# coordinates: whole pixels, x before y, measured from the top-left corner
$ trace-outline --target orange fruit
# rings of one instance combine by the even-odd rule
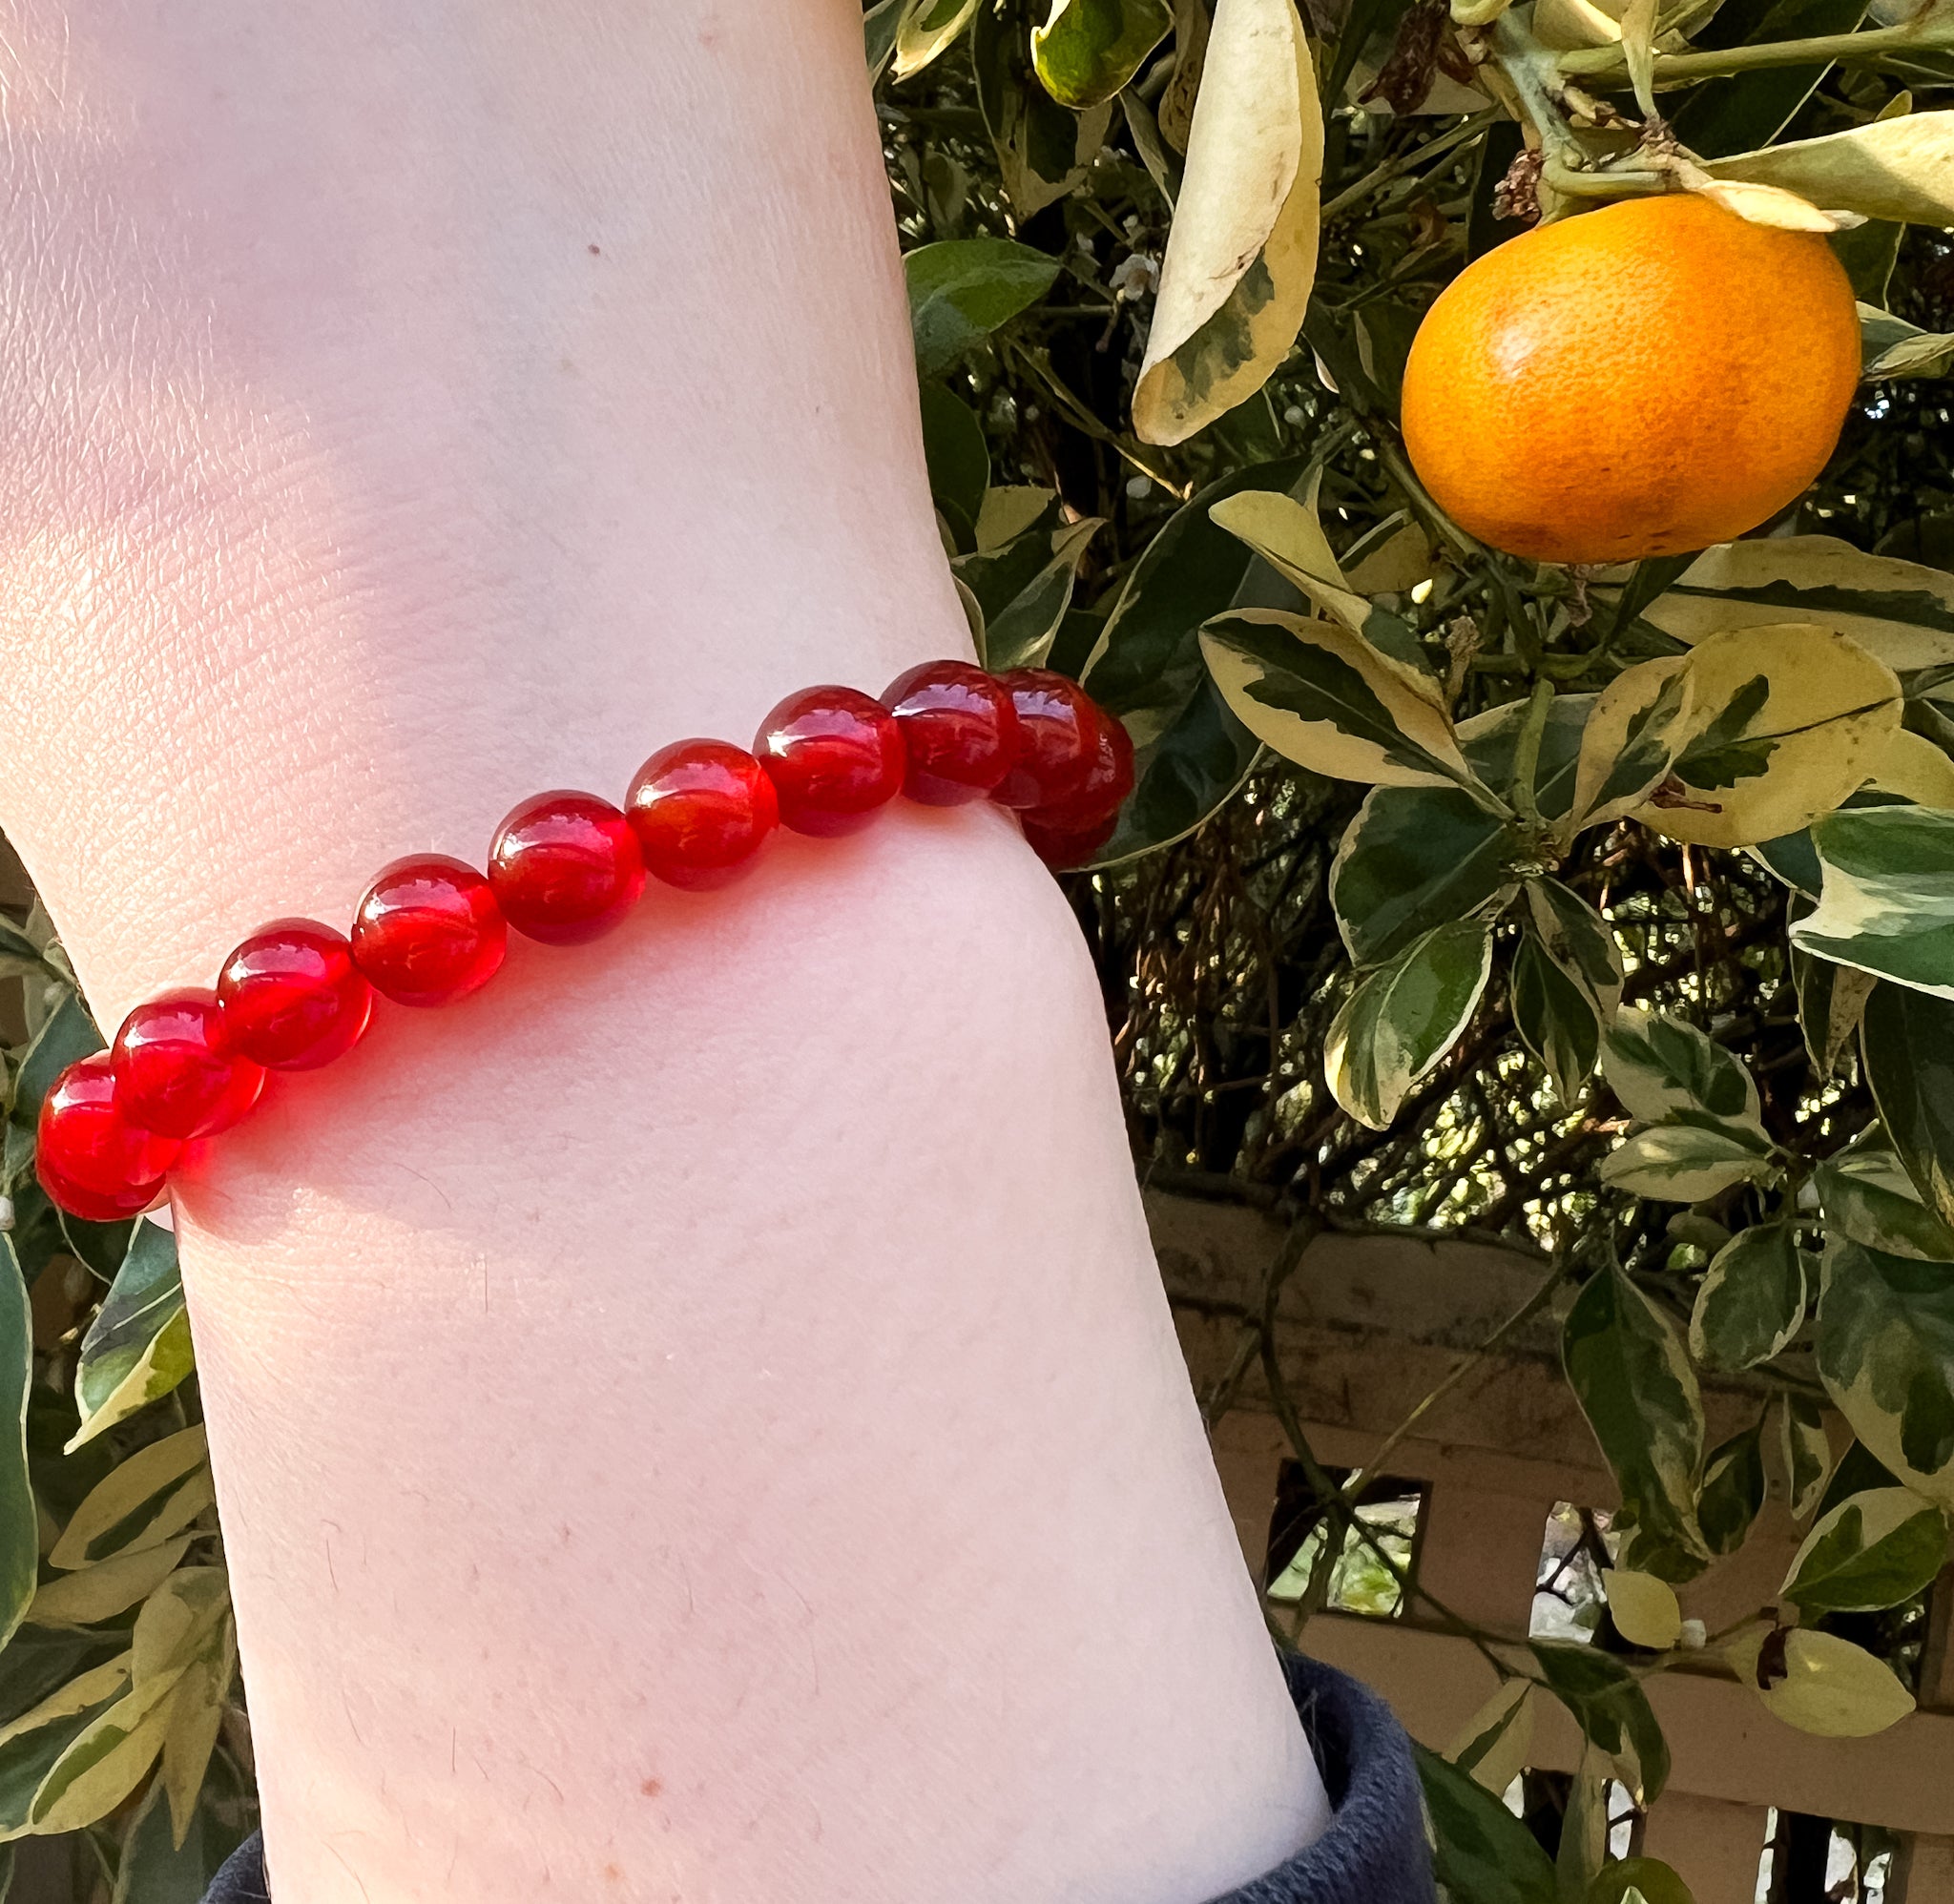
[[[1674,194],[1618,202],[1516,237],[1470,264],[1435,300],[1412,342],[1403,385],[1403,428],[1411,462],[1435,499],[1462,527],[1494,548],[1539,560],[1594,565],[1695,549],[1744,534],[1794,500],[1818,476],[1834,448],[1860,374],[1860,328],[1850,282],[1823,237],[1752,224],[1697,195]]]

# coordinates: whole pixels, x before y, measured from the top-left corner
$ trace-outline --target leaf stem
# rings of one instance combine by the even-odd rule
[[[1320,217],[1324,224],[1410,171],[1475,140],[1503,115],[1494,108],[1468,117],[1449,132],[1397,157],[1381,162],[1372,171],[1321,205]]]
[[[1819,63],[1876,59],[1894,52],[1954,48],[1954,13],[1929,8],[1927,19],[1898,26],[1714,50],[1655,55],[1653,67],[1654,81],[1677,84],[1754,70]],[[1557,65],[1562,73],[1610,85],[1627,79],[1627,64],[1618,47],[1587,48],[1562,54]]]

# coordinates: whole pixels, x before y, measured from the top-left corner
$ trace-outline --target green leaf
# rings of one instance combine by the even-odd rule
[[[1447,1761],[1471,1776],[1474,1782],[1495,1797],[1501,1797],[1528,1761],[1533,1732],[1535,1685],[1530,1680],[1517,1677],[1506,1680],[1474,1715],[1445,1753]]]
[[[1612,929],[1597,911],[1563,883],[1550,878],[1538,877],[1527,881],[1526,894],[1530,920],[1543,951],[1580,991],[1600,1019],[1611,1024],[1616,1019],[1624,980],[1621,952]]]
[[[1058,259],[1015,241],[987,237],[939,241],[907,253],[904,260],[918,366],[925,377],[942,373],[963,353],[1036,302],[1051,285],[1060,268]]]
[[[1710,81],[1687,97],[1673,117],[1676,134],[1692,151],[1712,156],[1765,146],[1779,135],[1826,73],[1825,62],[1762,69]],[[1715,45],[1759,44],[1849,31],[1859,25],[1866,0],[1775,0],[1775,5],[1745,7],[1739,19],[1728,10],[1717,17]],[[1737,28],[1738,37],[1729,38],[1728,29]]]
[[[48,1770],[30,1807],[31,1829],[41,1835],[74,1831],[101,1819],[119,1806],[149,1770],[160,1751],[170,1717],[170,1701],[176,1683],[175,1675],[145,1685],[136,1685],[74,1736]]]
[[[1490,973],[1492,935],[1490,923],[1467,920],[1427,932],[1361,982],[1335,1018],[1326,1041],[1325,1071],[1333,1091],[1347,1114],[1374,1128],[1386,1128],[1410,1089],[1435,1067],[1469,1024]]]
[[[1436,702],[1438,698],[1422,648],[1410,626],[1353,590],[1330,548],[1312,496],[1299,497],[1274,492],[1243,489],[1210,506],[1213,521],[1242,541],[1312,603],[1319,612],[1338,622],[1395,661],[1426,677],[1425,693]]]
[[[1245,611],[1213,619],[1201,631],[1201,650],[1228,706],[1251,732],[1283,756],[1324,776],[1401,786],[1475,784],[1446,715],[1432,698],[1432,685],[1340,625],[1267,611]]]
[[[1556,1855],[1557,1894],[1563,1904],[1579,1904],[1605,1866],[1609,1848],[1608,1761],[1590,1745],[1583,1749],[1574,1773],[1563,1815]]]
[[[5,1424],[0,1437],[0,1646],[4,1646],[23,1620],[33,1596],[38,1575],[38,1516],[29,1474],[26,1428],[29,1397],[32,1379],[32,1327],[28,1295],[11,1234],[8,1234],[0,1257],[0,1422]]]
[[[1056,103],[1035,78],[1031,69],[1026,9],[1015,1],[1007,7],[981,4],[972,26],[972,51],[979,108],[997,155],[1005,194],[1020,224],[1077,189],[1112,132],[1112,107],[1105,104],[1075,114]]]
[[[1564,1105],[1571,1105],[1591,1074],[1599,1054],[1603,1020],[1582,989],[1547,955],[1536,933],[1529,928],[1516,951],[1508,983],[1514,1029],[1524,1046],[1543,1065]]]
[[[10,1109],[13,1120],[31,1128],[37,1120],[42,1101],[60,1074],[71,1065],[104,1048],[105,1043],[78,995],[68,991],[29,1046],[15,1078]]]
[[[1536,809],[1544,819],[1562,819],[1569,813],[1574,796],[1582,739],[1595,701],[1594,696],[1563,694],[1552,701],[1541,738],[1533,784]],[[1459,724],[1458,740],[1469,765],[1482,783],[1511,799],[1520,767],[1519,746],[1528,710],[1527,702],[1512,702],[1494,708]]]
[[[1954,1225],[1954,1004],[1896,985],[1877,985],[1863,1011],[1860,1045],[1865,1073],[1890,1141],[1927,1209],[1946,1224]]]
[[[1640,1529],[1665,1553],[1664,1564],[1647,1566],[1668,1578],[1688,1578],[1709,1555],[1693,1510],[1703,1456],[1704,1418],[1698,1383],[1673,1325],[1618,1268],[1594,1273],[1579,1292],[1565,1323],[1562,1349],[1567,1376]]]
[[[1866,217],[1939,227],[1954,224],[1954,168],[1947,155],[1954,148],[1954,112],[1924,112],[1871,122],[1840,133],[1709,161],[1706,168],[1715,177],[1775,185],[1826,208],[1858,212]]]
[[[1820,625],[1843,634],[1898,673],[1954,663],[1954,577],[1921,564],[1863,552],[1852,545],[1828,535],[1763,538],[1720,545],[1699,555],[1675,584],[1643,611],[1645,619],[1678,639],[1694,644],[1712,634],[1744,627],[1796,622]]]
[[[1582,1904],[1635,1904],[1638,1897],[1641,1904],[1694,1904],[1691,1892],[1672,1867],[1656,1859],[1637,1856],[1608,1863],[1590,1887]]]
[[[116,1466],[82,1501],[48,1558],[53,1568],[69,1570],[84,1567],[111,1556],[167,1542],[189,1525],[213,1500],[203,1426],[199,1423],[147,1445]]]
[[[1758,1148],[1768,1148],[1756,1084],[1742,1062],[1686,1021],[1632,1007],[1620,1010],[1604,1045],[1603,1063],[1609,1084],[1632,1117],[1648,1123],[1689,1123],[1751,1137]]]
[[[1954,814],[1905,804],[1837,811],[1815,820],[1811,829],[1823,875],[1818,908],[1791,927],[1792,942],[1801,950],[1954,1001]]]
[[[1858,1031],[1865,1004],[1877,981],[1873,975],[1810,955],[1794,946],[1791,950],[1791,969],[1798,1002],[1798,1015],[1808,1052],[1821,1080],[1835,1076]]]
[[[1080,678],[1095,700],[1126,720],[1141,754],[1177,719],[1207,679],[1198,641],[1203,625],[1232,608],[1297,609],[1302,605],[1299,593],[1211,517],[1214,505],[1243,489],[1305,491],[1320,472],[1313,460],[1294,458],[1239,470],[1201,490],[1154,535],[1128,575]]]
[[[1795,1556],[1780,1590],[1781,1597],[1798,1604],[1807,1621],[1826,1612],[1874,1610],[1899,1605],[1920,1594],[1938,1574],[1946,1557],[1948,1525],[1942,1507],[1905,1488],[1885,1488],[1854,1495],[1819,1520]]]
[[[168,1793],[177,1832],[181,1836],[189,1833],[221,1724],[236,1668],[235,1626],[227,1617],[217,1630],[215,1646],[186,1668],[177,1687],[160,1755],[159,1780]]]
[[[1862,1442],[1899,1479],[1939,1501],[1954,1502],[1954,1278],[1947,1266],[1892,1254],[1835,1237],[1825,1252],[1815,1347],[1819,1371],[1835,1402]]]
[[[178,1386],[194,1366],[187,1314],[184,1307],[175,1235],[156,1223],[138,1222],[119,1270],[83,1340],[76,1370],[75,1392],[81,1414],[80,1428],[68,1444],[70,1451]]]
[[[983,426],[974,410],[939,383],[925,383],[920,392],[925,454],[932,495],[938,507],[967,538],[960,546],[970,547],[989,479],[988,448]]]
[[[1694,680],[1680,658],[1665,657],[1627,670],[1594,698],[1583,733],[1569,836],[1583,827],[1608,822],[1634,809],[1667,777],[1687,736],[1694,709]]]
[[[1697,1291],[1690,1331],[1691,1352],[1700,1365],[1735,1373],[1768,1360],[1783,1350],[1803,1322],[1808,1297],[1809,1264],[1788,1225],[1757,1226],[1740,1232],[1715,1256]]]
[[[1174,10],[1167,0],[1050,0],[1050,12],[1045,24],[1032,31],[1031,46],[1034,68],[1047,92],[1059,103],[1077,111],[1111,100],[1133,79],[1140,65],[1174,27]]]
[[[1435,1874],[1444,1895],[1455,1904],[1554,1904],[1555,1885],[1553,1866],[1528,1829],[1473,1779],[1422,1745],[1412,1745],[1435,1840]]]
[[[222,1851],[211,1842],[216,1833],[208,1832],[209,1813],[199,1810],[181,1847],[175,1843],[167,1791],[160,1779],[152,1785],[137,1810],[124,1838],[112,1904],[201,1904],[221,1863]]]
[[[1087,518],[1051,528],[1037,527],[999,548],[955,559],[952,572],[970,590],[984,616],[983,665],[994,672],[1043,664],[1071,601],[1080,564],[1103,519]]]
[[[1818,1505],[1833,1467],[1830,1442],[1825,1431],[1823,1412],[1816,1402],[1794,1393],[1785,1397],[1780,1420],[1780,1448],[1787,1482],[1788,1503],[1794,1518],[1802,1520]]]
[[[978,0],[904,0],[895,35],[893,75],[898,80],[907,79],[941,56],[961,35],[976,10]]]
[[[0,1837],[17,1837],[27,1829],[34,1799],[50,1772],[75,1741],[84,1735],[125,1696],[129,1681],[128,1655],[84,1672],[0,1731]]]
[[[1330,875],[1330,895],[1341,936],[1360,968],[1379,964],[1428,931],[1474,914],[1490,903],[1507,883],[1515,844],[1504,824],[1463,790],[1452,788],[1385,788],[1374,789],[1342,837]]]
[[[1228,710],[1212,682],[1203,680],[1172,724],[1142,752],[1137,751],[1135,786],[1122,808],[1114,834],[1089,863],[1095,866],[1112,864],[1163,847],[1195,831],[1241,786],[1261,753],[1260,745]]]
[[[1533,1641],[1529,1647],[1549,1688],[1561,1699],[1579,1725],[1587,1740],[1609,1761],[1638,1805],[1653,1804],[1667,1782],[1671,1758],[1663,1733],[1635,1675],[1618,1659],[1588,1645],[1557,1641]]]
[[[1954,1264],[1954,1229],[1926,1208],[1881,1125],[1874,1123],[1849,1147],[1818,1164],[1813,1180],[1828,1226],[1858,1242],[1892,1253]]]
[[[1712,1553],[1721,1558],[1740,1548],[1764,1502],[1767,1485],[1762,1456],[1762,1415],[1751,1429],[1717,1446],[1707,1459],[1697,1503],[1697,1521]]]
[[[1633,1133],[1603,1160],[1599,1172],[1602,1182],[1642,1196],[1681,1203],[1696,1203],[1717,1195],[1741,1182],[1762,1180],[1774,1169],[1769,1157],[1758,1153],[1740,1134],[1694,1125],[1676,1124],[1652,1127]]]

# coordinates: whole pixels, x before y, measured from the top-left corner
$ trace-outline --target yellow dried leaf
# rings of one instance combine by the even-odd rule
[[[1302,321],[1315,274],[1320,226],[1322,122],[1313,64],[1292,0],[1218,0],[1189,136],[1186,169],[1166,252],[1154,320],[1133,403],[1133,428],[1144,441],[1178,444],[1260,388],[1290,350]]]

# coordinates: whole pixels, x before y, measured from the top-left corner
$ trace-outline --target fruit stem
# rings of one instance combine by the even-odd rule
[[[1775,67],[1879,58],[1890,52],[1954,47],[1954,10],[1931,6],[1917,20],[1897,26],[1715,50],[1656,54],[1653,64],[1654,81],[1683,84],[1702,78]],[[1559,72],[1607,84],[1627,79],[1627,66],[1618,47],[1578,49],[1559,56]]]

